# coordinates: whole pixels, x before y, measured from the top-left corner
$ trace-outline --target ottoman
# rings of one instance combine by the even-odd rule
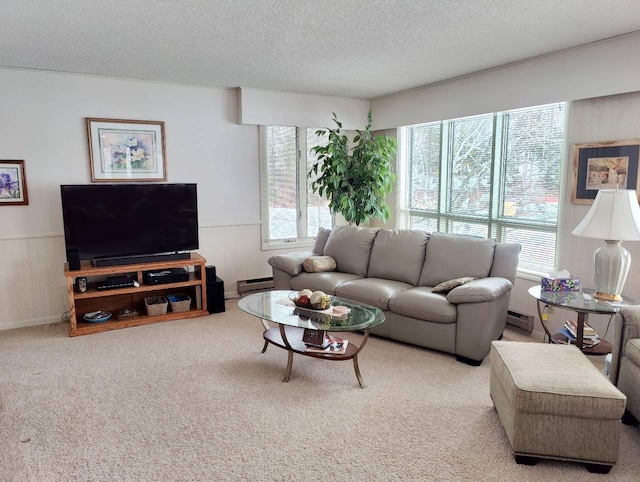
[[[492,341],[491,353],[490,393],[496,410],[510,442],[517,462],[532,465],[539,457],[585,463],[589,472],[608,473],[618,456],[621,419],[625,409],[626,398],[587,358],[578,348],[572,345],[560,345],[520,342]]]

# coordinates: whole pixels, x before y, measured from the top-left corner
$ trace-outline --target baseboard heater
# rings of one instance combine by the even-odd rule
[[[258,278],[246,280],[239,280],[237,283],[237,291],[239,295],[245,294],[245,293],[265,290],[274,289],[274,282],[273,277],[267,277],[265,278]]]
[[[522,330],[528,333],[532,333],[533,330],[534,318],[533,316],[524,314],[509,310],[507,316],[507,324],[511,326]]]

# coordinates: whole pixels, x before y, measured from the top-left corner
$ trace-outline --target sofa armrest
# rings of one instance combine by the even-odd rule
[[[622,308],[615,316],[614,321],[614,336],[612,344],[612,359],[609,378],[614,385],[617,384],[621,357],[624,356],[624,351],[628,340],[636,338],[640,338],[640,306],[631,306]]]
[[[447,298],[449,302],[454,304],[487,302],[495,300],[502,296],[513,288],[513,283],[506,278],[498,277],[488,277],[475,280],[455,288],[448,293]]]
[[[499,339],[505,329],[512,285],[510,281],[501,277],[490,277],[468,283],[471,287],[467,290],[460,290],[456,295],[455,291],[466,286],[466,284],[450,292],[448,298],[451,294],[458,312],[456,326],[456,355],[480,362],[489,351],[493,340]]]
[[[310,251],[292,252],[273,256],[268,259],[268,263],[275,269],[283,271],[292,276],[296,276],[303,271],[303,263],[306,258],[314,254]]]

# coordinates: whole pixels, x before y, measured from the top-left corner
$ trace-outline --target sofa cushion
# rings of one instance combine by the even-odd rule
[[[324,248],[323,254],[333,257],[336,261],[338,272],[356,274],[360,276],[366,276],[367,274],[369,259],[374,239],[378,230],[377,228],[367,228],[352,226],[337,226],[332,229]]]
[[[514,283],[515,281],[519,257],[522,247],[520,244],[514,243],[496,243],[494,254],[494,259],[489,276],[496,277],[502,277],[507,279]]]
[[[327,229],[320,227],[316,236],[314,247],[313,249],[313,253],[320,256],[324,254],[324,249],[327,240],[331,232],[331,229]]]
[[[309,273],[303,272],[296,276],[290,279],[290,288],[296,290],[309,289],[313,291],[319,290],[329,294],[336,294],[336,288],[345,282],[360,279],[362,278],[357,275],[334,271],[332,272],[327,272]]]
[[[303,263],[306,258],[312,255],[312,253],[307,251],[301,251],[299,252],[294,252],[281,255],[276,255],[272,256],[268,259],[268,263],[275,269],[283,271],[292,276],[296,276],[303,271]]]
[[[345,299],[359,301],[376,307],[384,311],[389,311],[389,300],[402,291],[413,288],[413,285],[396,281],[374,278],[366,278],[358,280],[350,281],[344,283],[337,287],[335,295]]]
[[[447,293],[455,288],[467,283],[476,279],[477,278],[471,277],[460,277],[462,278],[457,278],[440,283],[434,287],[433,286],[432,293]]]
[[[414,285],[418,284],[422,267],[424,263],[426,246],[429,236],[427,232],[415,230],[398,230],[380,229],[375,238],[372,249],[367,276],[373,278],[379,278],[404,282]]]
[[[625,356],[635,364],[635,365],[640,366],[640,338],[635,338],[627,341],[624,351]]]
[[[334,271],[336,268],[336,262],[332,257],[328,256],[310,256],[303,261],[303,267],[306,272],[313,272]]]
[[[394,296],[389,302],[389,309],[393,312],[402,315],[422,320],[440,323],[455,323],[457,319],[457,310],[456,305],[449,303],[442,294],[433,293],[431,288],[427,287],[416,287],[403,291]]]
[[[490,302],[495,300],[509,291],[513,288],[513,283],[507,279],[496,277],[489,277],[478,279],[457,287],[446,294],[447,300],[451,303],[457,304],[464,303],[475,303]]]
[[[455,235],[433,232],[427,244],[425,260],[419,282],[421,286],[434,286],[445,281],[462,277],[468,277],[483,278],[488,276],[492,266],[494,254],[495,240],[463,235]]]

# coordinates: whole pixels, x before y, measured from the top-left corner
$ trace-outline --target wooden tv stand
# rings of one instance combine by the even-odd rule
[[[193,318],[208,315],[207,307],[205,258],[192,252],[189,259],[143,263],[128,265],[97,267],[92,266],[90,261],[82,261],[80,270],[69,270],[68,263],[65,263],[64,274],[67,280],[67,286],[70,308],[70,336],[99,333],[105,331],[179,319]],[[171,312],[170,303],[166,314],[151,316],[147,315],[144,301],[145,297],[171,294],[186,293],[192,300],[190,310],[182,312]],[[143,272],[161,270],[181,267],[194,267],[189,273],[189,280],[164,284],[144,284]],[[103,283],[107,276],[129,275],[137,281],[138,286],[98,290],[98,286]],[[86,322],[83,315],[99,310],[109,312],[113,315],[109,320],[97,323]],[[87,292],[77,292],[74,280],[79,277],[87,277]],[[135,308],[139,315],[126,319],[118,319],[118,313],[127,308]]]

